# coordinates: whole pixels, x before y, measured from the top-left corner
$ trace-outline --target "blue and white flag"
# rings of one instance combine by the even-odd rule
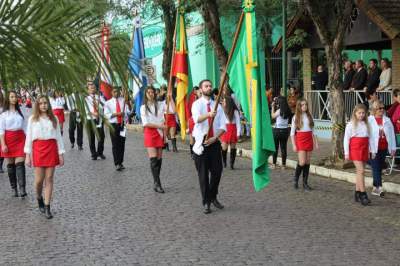
[[[133,97],[135,101],[135,107],[136,115],[140,118],[140,108],[142,104],[143,100],[143,93],[148,83],[146,74],[144,70],[145,54],[143,38],[142,29],[142,23],[139,15],[134,18],[134,25],[132,41],[133,43],[131,52],[129,56],[128,63],[128,67],[133,77],[133,84],[132,88],[133,92]]]

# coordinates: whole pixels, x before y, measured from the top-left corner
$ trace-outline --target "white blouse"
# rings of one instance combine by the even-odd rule
[[[355,128],[352,122],[350,122],[346,125],[344,139],[344,149],[345,155],[349,155],[349,151],[350,139],[353,137],[369,137],[370,133],[369,135],[368,129],[366,123],[362,121],[362,122],[357,123],[359,124]],[[370,148],[371,150],[371,138],[369,138]]]
[[[50,104],[53,110],[58,109],[64,109],[65,100],[64,97],[59,97],[55,98],[51,97],[49,98]]]
[[[295,135],[296,131],[299,132],[307,132],[312,131],[313,133],[313,129],[310,126],[310,122],[306,113],[303,113],[302,116],[303,124],[302,128],[298,129],[296,129],[295,118],[295,116],[293,116],[291,127],[291,130],[290,135],[293,136]]]
[[[0,114],[0,135],[4,134],[6,130],[11,131],[24,130],[25,132],[26,126],[25,119],[16,111],[6,111]]]
[[[117,117],[112,117],[113,114],[117,112],[116,109],[116,98],[113,97],[105,103],[104,108],[104,113],[106,118],[108,119],[110,123],[117,123],[118,121]],[[126,121],[128,119],[129,111],[130,111],[128,106],[129,105],[125,104],[124,98],[120,97],[119,96],[118,100],[120,107],[122,113],[122,111],[125,113],[123,120],[124,121]],[[125,106],[125,108],[124,112],[123,110]]]
[[[142,105],[140,111],[143,127],[146,127],[148,123],[149,124],[158,124],[156,125],[164,124],[165,120],[164,114],[166,110],[166,105],[162,102],[156,102],[158,106],[157,107],[157,116],[155,113],[155,105],[151,105],[149,106],[150,112],[146,109],[145,105]]]
[[[65,153],[64,145],[58,121],[57,119],[57,127],[54,129],[53,124],[49,118],[40,117],[38,121],[33,121],[32,116],[29,119],[27,128],[25,144],[24,151],[26,154],[30,154],[32,150],[32,144],[34,140],[47,140],[54,139],[57,141],[58,151],[59,155]]]

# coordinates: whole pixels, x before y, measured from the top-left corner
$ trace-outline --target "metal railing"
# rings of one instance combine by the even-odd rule
[[[331,101],[332,101],[330,93],[328,90],[318,91],[314,90],[312,91],[305,91],[304,96],[309,103],[311,113],[314,119],[324,120],[331,121]],[[359,103],[363,103],[367,101],[364,96],[365,94],[360,91],[344,91],[344,106],[346,118],[347,122],[350,118],[353,110],[355,106]],[[381,91],[377,93],[377,97],[383,102],[386,107],[392,104],[392,91]]]

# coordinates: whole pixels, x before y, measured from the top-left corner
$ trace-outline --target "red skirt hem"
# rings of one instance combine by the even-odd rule
[[[156,128],[151,128],[145,127],[144,130],[144,146],[147,148],[162,148],[164,147],[164,143],[163,139],[160,134]]]
[[[220,141],[229,144],[237,143],[238,141],[237,133],[237,129],[236,124],[226,124],[226,128],[227,128],[226,132],[222,135]]]
[[[308,131],[306,132],[296,132],[295,138],[297,151],[313,151],[313,140],[312,131]]]
[[[60,164],[59,159],[59,158],[57,142],[55,139],[50,139],[48,140],[34,140],[32,146],[32,165],[35,167],[54,167]]]
[[[64,109],[53,109],[53,112],[54,114],[57,118],[60,124],[64,123],[65,121]]]
[[[175,127],[176,129],[177,125],[175,115],[176,114],[167,114],[166,117],[166,123],[168,128],[170,128]]]
[[[5,142],[8,149],[8,152],[5,153],[1,151],[1,157],[6,158],[10,158],[25,157],[24,149],[25,141],[26,136],[23,130],[12,131],[6,130],[4,136]]]

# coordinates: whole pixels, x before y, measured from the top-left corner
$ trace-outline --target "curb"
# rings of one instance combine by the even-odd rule
[[[331,169],[311,164],[310,167],[310,173],[320,176],[339,180],[344,181],[355,184],[356,177],[356,173],[351,173],[335,169]],[[400,195],[400,185],[392,182],[383,182],[383,188],[385,192],[392,193]],[[253,151],[241,148],[237,148],[238,156],[250,159],[252,159],[252,152]],[[144,128],[140,125],[136,125],[128,124],[127,129],[134,132],[142,132]],[[289,168],[295,169],[296,165],[297,165],[297,161],[288,159],[286,161],[286,166]],[[366,187],[372,187],[373,179],[368,175],[365,179],[365,183]],[[278,156],[277,165],[281,166],[281,158]],[[269,163],[272,163],[272,158],[269,158]]]

